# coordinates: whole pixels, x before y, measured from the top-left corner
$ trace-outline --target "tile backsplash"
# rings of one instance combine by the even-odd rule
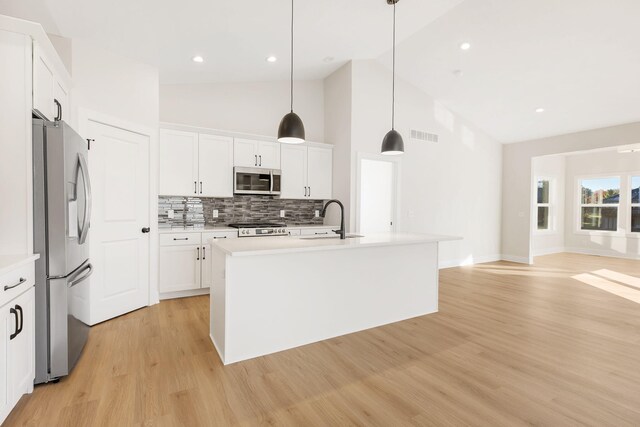
[[[198,198],[175,196],[159,196],[158,213],[159,227],[163,228],[180,226],[193,227],[202,227],[206,224],[213,225],[226,225],[231,223],[252,222],[284,222],[289,225],[323,224],[323,218],[315,218],[315,210],[322,210],[324,204],[323,200],[302,200],[282,199],[271,196],[247,195],[237,195],[232,198]],[[174,218],[168,218],[168,209],[174,209]],[[213,218],[213,209],[218,210],[218,218]],[[285,210],[285,218],[280,217],[280,210]]]

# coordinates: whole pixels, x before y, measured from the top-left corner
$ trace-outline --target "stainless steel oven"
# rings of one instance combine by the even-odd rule
[[[243,167],[234,167],[234,194],[246,194],[269,195],[279,195],[281,191],[281,171],[274,169],[251,168]]]

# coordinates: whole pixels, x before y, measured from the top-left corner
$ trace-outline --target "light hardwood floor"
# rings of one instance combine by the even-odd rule
[[[208,296],[166,301],[93,327],[82,359],[73,374],[59,383],[37,387],[32,395],[24,397],[5,424],[41,426],[146,425],[360,425],[392,426],[405,425],[476,425],[499,426],[537,425],[558,426],[581,425],[640,426],[640,299],[633,301],[634,292],[640,293],[640,261],[562,254],[537,258],[535,267],[503,262],[441,270],[440,312],[229,366],[223,368],[208,337]],[[583,282],[587,281],[609,289],[605,291]],[[625,298],[610,293],[625,290]]]

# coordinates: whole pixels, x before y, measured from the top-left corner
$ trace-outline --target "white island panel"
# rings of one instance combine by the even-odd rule
[[[211,337],[224,364],[228,364],[276,352],[334,337],[438,311],[438,241],[454,239],[442,236],[395,235],[386,239],[371,240],[365,244],[304,240],[291,237],[280,238],[276,237],[247,239],[245,246],[223,242],[214,242],[214,281],[211,293]]]

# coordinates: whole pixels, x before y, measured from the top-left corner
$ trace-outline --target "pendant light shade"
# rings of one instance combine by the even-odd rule
[[[386,0],[388,4],[393,5],[393,47],[392,64],[393,62],[392,71],[392,128],[385,136],[382,143],[381,153],[385,155],[400,155],[404,153],[404,144],[401,134],[395,130],[395,61],[396,17],[396,3],[400,0]]]
[[[305,142],[305,132],[304,125],[301,119],[297,114],[293,112],[293,101],[294,61],[294,17],[293,0],[291,0],[291,66],[290,89],[291,111],[284,116],[280,123],[278,131],[278,141],[282,143],[297,144]]]
[[[304,125],[300,117],[292,111],[284,116],[280,123],[278,131],[278,142],[287,143],[293,144],[305,142],[305,132]]]
[[[381,153],[385,155],[399,155],[404,153],[404,144],[401,134],[392,128],[385,136],[383,140],[382,146]]]

